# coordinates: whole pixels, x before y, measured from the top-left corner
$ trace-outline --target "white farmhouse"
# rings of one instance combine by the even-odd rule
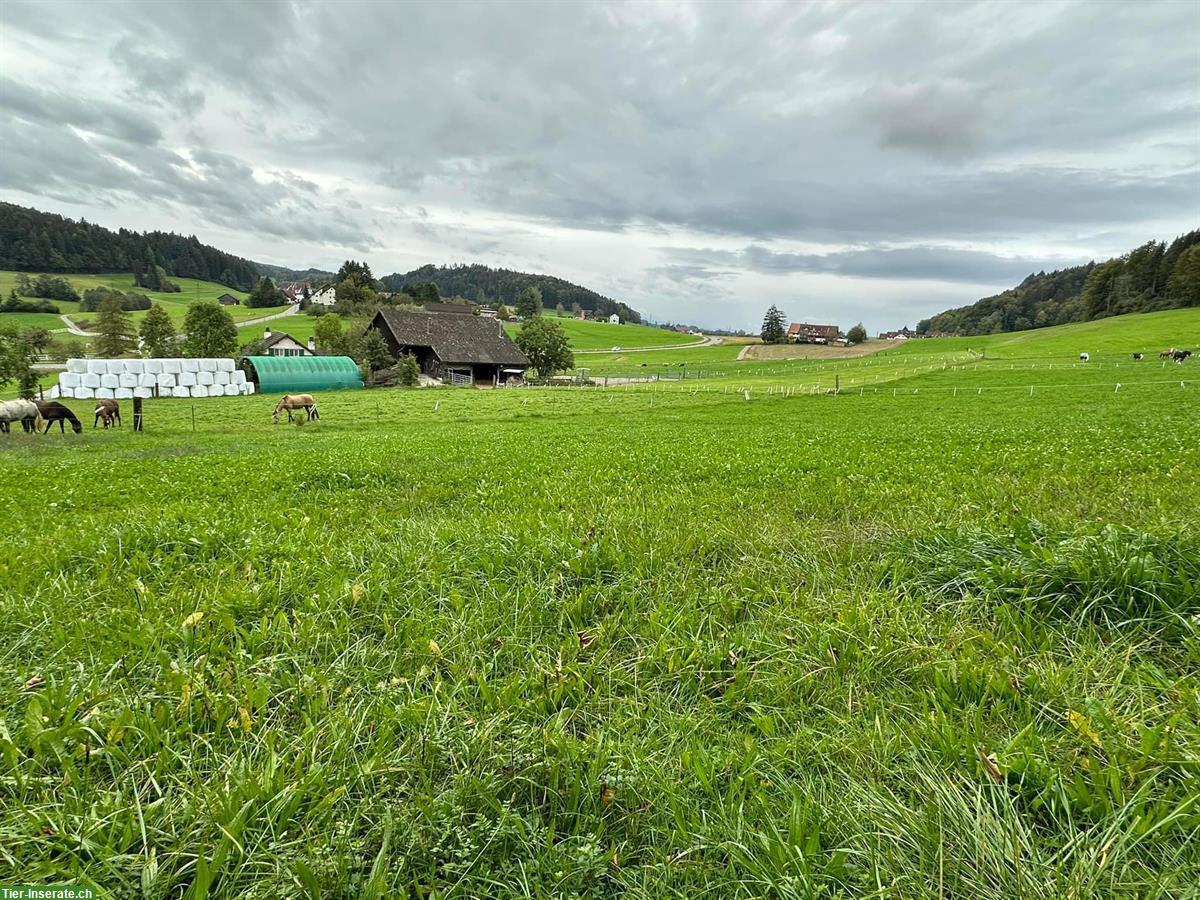
[[[325,306],[333,306],[336,300],[335,288],[331,285],[325,287],[311,295],[311,301]]]
[[[609,324],[620,324],[620,319],[617,313],[612,313],[608,318]]]

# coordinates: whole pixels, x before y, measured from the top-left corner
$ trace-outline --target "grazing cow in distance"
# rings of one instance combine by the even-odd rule
[[[1188,350],[1175,350],[1171,358],[1177,363],[1181,365],[1184,360],[1192,355],[1192,351]]]
[[[1141,361],[1143,358],[1143,354],[1139,352],[1132,353],[1132,359],[1135,361]]]
[[[1079,360],[1085,362],[1089,361],[1089,354],[1085,352],[1079,354]]]

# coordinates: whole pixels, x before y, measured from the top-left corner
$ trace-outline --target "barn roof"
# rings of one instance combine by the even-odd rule
[[[363,383],[357,364],[351,358],[343,356],[250,356],[244,358],[244,363],[252,370],[261,392],[304,392],[324,389],[363,388]]]
[[[444,364],[480,364],[528,366],[530,361],[505,332],[501,324],[494,319],[469,315],[451,315],[391,310],[380,310],[372,322],[372,328],[387,328],[397,345],[413,347],[429,347]]]

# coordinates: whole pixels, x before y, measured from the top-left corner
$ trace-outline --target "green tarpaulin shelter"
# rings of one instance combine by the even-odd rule
[[[345,356],[249,356],[242,361],[248,378],[256,384],[261,393],[306,393],[319,390],[344,389],[360,389],[364,386],[361,375],[355,360]]]

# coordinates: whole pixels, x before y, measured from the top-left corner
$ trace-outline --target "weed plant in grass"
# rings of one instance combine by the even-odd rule
[[[271,396],[194,403],[149,400],[146,431],[5,437],[0,454],[3,541],[0,575],[0,883],[89,879],[114,896],[277,897],[1180,897],[1200,883],[1200,720],[1195,535],[1200,532],[1200,456],[1188,394],[1146,386],[1131,394],[1081,387],[1027,397],[757,396],[750,402],[714,391],[402,391],[325,394],[320,423],[270,426]]]

